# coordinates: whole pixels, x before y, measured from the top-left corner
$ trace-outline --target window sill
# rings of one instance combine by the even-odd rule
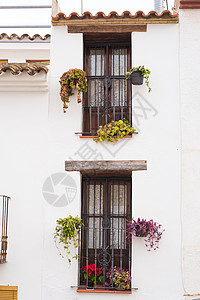
[[[78,136],[81,138],[97,138],[99,136]],[[131,136],[125,136],[122,138],[132,138],[132,134]]]
[[[97,289],[90,289],[82,288],[78,288],[76,291],[76,292],[81,293],[110,293],[125,294],[132,294],[132,291],[131,290],[125,291],[115,290],[101,289],[95,288]]]

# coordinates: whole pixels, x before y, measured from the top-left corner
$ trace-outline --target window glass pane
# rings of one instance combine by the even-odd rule
[[[126,226],[126,219],[118,218],[112,218],[111,221],[110,242],[110,247],[116,249],[121,249],[119,248],[126,249],[126,234],[125,230]]]
[[[111,92],[111,105],[114,106],[126,106],[127,104],[127,80],[125,79],[112,79]]]
[[[111,68],[111,75],[114,76],[124,76],[127,71],[127,49],[125,48],[121,48],[123,49],[118,48],[114,49],[112,47],[112,51]]]
[[[89,215],[102,215],[103,213],[103,185],[97,184],[90,184],[89,187],[89,196],[88,194],[89,202]]]
[[[89,101],[89,105],[90,107],[94,107],[103,106],[104,104],[104,89],[103,80],[101,79],[90,79],[88,82],[88,89]]]
[[[88,247],[91,249],[98,249],[102,248],[103,244],[103,234],[102,219],[97,217],[95,218],[89,218],[89,231],[88,238],[89,236]]]
[[[111,184],[111,204],[110,212],[111,210],[111,215],[126,215],[127,199],[127,185],[123,184],[115,185],[117,184]]]
[[[90,49],[89,52],[89,76],[103,76],[104,74],[104,51],[106,50],[102,49]]]

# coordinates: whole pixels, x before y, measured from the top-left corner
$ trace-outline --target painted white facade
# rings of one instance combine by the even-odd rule
[[[180,11],[180,24],[162,24],[148,25],[146,33],[132,33],[132,65],[144,65],[151,70],[150,83],[153,91],[148,95],[146,85],[133,88],[133,106],[138,104],[138,99],[143,102],[148,101],[153,107],[146,118],[139,118],[139,134],[130,139],[123,140],[114,145],[96,143],[91,139],[82,139],[74,133],[82,131],[82,107],[76,101],[76,95],[72,97],[66,115],[62,110],[62,104],[59,94],[59,77],[70,68],[83,68],[83,34],[68,34],[66,26],[56,26],[52,28],[51,48],[45,44],[0,44],[0,59],[7,59],[11,62],[24,62],[28,59],[51,59],[50,70],[47,75],[43,72],[32,77],[26,74],[12,75],[7,73],[0,75],[0,171],[1,193],[11,196],[9,215],[9,236],[8,263],[0,266],[0,285],[19,285],[19,300],[70,300],[103,299],[172,300],[184,300],[184,294],[199,294],[199,257],[198,184],[199,168],[198,105],[198,78],[197,72],[194,83],[194,69],[198,63],[198,26],[194,26],[199,20],[199,12]],[[165,231],[161,240],[159,250],[147,252],[142,239],[135,238],[133,242],[133,261],[132,268],[133,286],[139,288],[130,295],[104,294],[79,294],[72,286],[77,286],[78,264],[74,261],[70,268],[66,260],[60,257],[53,241],[53,234],[57,218],[81,213],[81,177],[79,172],[71,172],[70,176],[76,181],[77,193],[73,202],[61,208],[50,205],[45,200],[42,193],[43,184],[47,177],[54,173],[65,172],[65,161],[69,159],[82,160],[80,152],[87,145],[94,151],[87,159],[95,159],[116,160],[126,159],[130,160],[147,159],[147,171],[133,172],[132,190],[133,216],[154,220],[162,224]],[[63,7],[63,12],[78,10],[74,1],[74,7]],[[98,10],[106,11],[106,1],[102,1]],[[116,2],[111,9],[121,12],[121,0],[120,7]],[[123,9],[134,10],[132,2]],[[93,10],[93,6],[88,4],[87,10]],[[133,113],[133,124],[137,120]],[[135,108],[136,113],[142,113]]]
[[[181,160],[182,172],[181,182],[182,190],[182,263],[184,288],[185,294],[194,295],[192,299],[197,298],[200,294],[200,287],[199,283],[200,277],[200,239],[199,235],[200,223],[199,215],[200,209],[199,196],[200,198],[200,190],[199,186],[200,172],[199,164],[200,160],[200,138],[198,133],[199,131],[200,122],[199,115],[200,111],[199,96],[200,92],[198,70],[200,66],[200,59],[198,54],[200,47],[199,33],[200,19],[200,9],[186,9],[184,10],[180,10],[180,82],[181,104],[181,124],[182,154]]]

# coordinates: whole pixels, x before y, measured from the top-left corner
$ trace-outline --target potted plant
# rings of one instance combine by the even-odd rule
[[[66,252],[69,263],[71,263],[71,259],[75,258],[76,260],[78,257],[77,253],[74,256],[70,257],[70,246],[72,245],[76,248],[78,248],[79,238],[78,239],[78,234],[82,226],[84,226],[80,217],[72,217],[70,214],[69,217],[65,218],[60,218],[55,222],[57,222],[57,226],[56,226],[54,235],[55,243],[58,241],[58,242],[63,244],[64,246],[64,250],[66,250]],[[62,255],[61,252],[60,255]]]
[[[127,136],[135,132],[137,130],[135,129],[129,125],[129,123],[125,118],[122,120],[116,121],[112,121],[112,122],[108,124],[103,126],[99,126],[99,130],[97,132],[98,137],[93,139],[96,142],[100,141],[101,142],[105,140],[106,140],[109,142],[117,142],[119,138],[120,139],[121,139],[125,136]]]
[[[127,221],[127,227],[126,231],[127,235],[127,239],[129,242],[132,237],[132,236],[139,237],[145,237],[145,247],[146,245],[148,251],[152,250],[153,249],[155,250],[159,248],[159,242],[161,238],[162,234],[164,230],[162,232],[161,227],[162,225],[157,223],[152,220],[146,221],[146,219],[142,219],[138,218],[137,221],[133,219],[131,221]]]
[[[78,90],[77,101],[79,103],[81,103],[81,92],[86,92],[87,90],[87,79],[85,71],[78,69],[74,68],[76,69],[71,69],[64,73],[63,74],[60,78],[60,87],[61,85],[60,92],[61,99],[63,102],[63,112],[65,113],[68,107],[67,103],[71,102],[69,100],[70,95],[71,96],[74,95],[74,91],[72,90],[76,89]]]
[[[148,91],[149,93],[151,90],[151,89],[149,85],[149,78],[151,71],[143,66],[138,66],[140,67],[134,67],[127,72],[126,71],[125,77],[126,79],[130,79],[132,84],[135,85],[141,85],[143,84],[143,80],[145,77],[145,84],[147,85]]]
[[[92,290],[95,283],[95,273],[96,271],[96,279],[97,283],[103,283],[103,269],[98,267],[97,266],[95,271],[95,265],[94,263],[93,263],[83,267],[83,273],[84,279],[87,283],[87,279],[88,277],[88,281],[87,288]]]
[[[131,288],[131,278],[130,274],[128,270],[122,269],[118,267],[114,266],[113,268],[111,267],[107,273],[106,276],[107,279],[105,283],[105,287],[111,287],[120,290],[127,290]]]

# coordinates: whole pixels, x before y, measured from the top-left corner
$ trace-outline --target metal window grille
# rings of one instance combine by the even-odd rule
[[[88,80],[88,91],[85,93],[83,101],[83,131],[85,135],[96,135],[96,131],[98,130],[100,125],[104,125],[112,121],[112,120],[117,121],[121,119],[126,118],[131,125],[132,106],[131,101],[131,93],[130,82],[125,79],[125,74],[130,68],[130,43],[99,43],[95,44],[85,44],[85,68]]]
[[[0,210],[2,224],[1,233],[1,247],[0,258],[0,262],[1,264],[6,262],[7,255],[7,251],[8,229],[8,208],[10,197],[4,195],[0,195],[0,199],[1,203]]]
[[[113,178],[83,178],[82,191],[82,218],[85,225],[82,229],[81,236],[81,246],[79,256],[79,286],[88,286],[88,282],[90,278],[84,278],[83,269],[86,266],[88,270],[88,265],[93,264],[95,265],[95,288],[104,288],[107,280],[106,274],[111,267],[119,267],[120,270],[125,269],[131,274],[131,243],[127,243],[126,238],[126,220],[131,218],[131,177],[123,178]],[[98,268],[103,269],[103,282],[98,282],[97,274],[96,271]],[[114,288],[113,284],[110,288]]]

